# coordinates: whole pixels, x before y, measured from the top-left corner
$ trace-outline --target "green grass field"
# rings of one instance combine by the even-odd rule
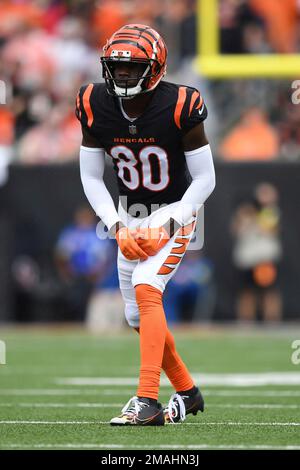
[[[136,391],[135,382],[137,378],[139,365],[139,353],[138,336],[133,331],[118,335],[89,335],[86,331],[62,329],[42,329],[4,330],[0,331],[0,339],[6,342],[8,364],[0,366],[0,449],[7,449],[171,449],[240,449],[281,448],[300,449],[300,365],[293,365],[291,361],[293,339],[300,339],[300,329],[284,331],[221,329],[202,329],[175,331],[178,349],[197,380],[202,389],[206,402],[205,413],[188,417],[184,423],[159,427],[111,427],[108,423]],[[159,401],[165,404],[173,390],[166,383],[163,375]],[[261,380],[261,385],[253,385],[252,379]]]

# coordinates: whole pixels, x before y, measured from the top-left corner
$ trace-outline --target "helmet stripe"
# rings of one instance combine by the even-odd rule
[[[115,40],[117,41],[112,41],[109,46],[110,47],[115,44],[129,44],[133,45],[145,53],[149,59],[149,56],[145,48],[138,43],[133,41],[127,40]]]
[[[151,29],[147,27],[145,28],[133,27],[125,26],[124,29],[132,30],[136,30],[147,33],[149,35],[155,40],[159,39],[157,38],[159,37],[157,37],[149,31]]]
[[[152,47],[153,49],[153,43],[146,37],[142,35],[131,33],[119,33],[115,35],[116,38],[119,37],[133,38],[133,37],[142,38],[149,43]]]
[[[124,36],[127,35],[134,36],[138,38],[141,38],[148,42],[152,47],[153,50],[153,42],[152,42],[143,34],[137,34],[129,32],[121,32],[115,35],[115,37],[116,37],[120,35]],[[162,50],[162,48],[159,42],[159,39],[154,37],[151,33],[150,35],[155,41],[157,45],[160,50],[161,52]],[[145,32],[147,33],[146,29]]]

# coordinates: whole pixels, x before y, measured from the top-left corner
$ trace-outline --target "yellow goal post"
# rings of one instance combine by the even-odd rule
[[[197,57],[194,64],[198,73],[209,78],[229,79],[236,78],[297,78],[300,74],[300,54],[263,54],[259,55],[255,54],[220,54],[219,18],[218,17],[219,0],[197,0]]]

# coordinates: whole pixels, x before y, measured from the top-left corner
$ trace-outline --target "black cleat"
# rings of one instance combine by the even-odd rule
[[[196,415],[199,411],[204,412],[204,400],[201,393],[197,387],[194,387],[194,389],[191,393],[185,392],[179,392],[172,395],[166,408],[164,408],[164,415],[166,423],[173,423],[181,422],[185,420],[187,414],[191,414]]]
[[[134,396],[128,402],[123,408],[120,416],[113,418],[110,422],[110,424],[115,426],[128,425],[144,425],[159,426],[164,425],[165,422],[163,409],[160,403],[153,404],[153,401],[146,398],[141,398]]]

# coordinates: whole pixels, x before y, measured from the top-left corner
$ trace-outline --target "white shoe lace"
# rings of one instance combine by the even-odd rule
[[[137,396],[135,396],[131,398],[123,408],[121,413],[123,414],[121,415],[129,415],[133,414],[136,417],[143,407],[148,406],[150,406],[148,404],[140,401]]]
[[[184,421],[186,416],[186,410],[183,398],[188,398],[188,397],[180,395],[176,393],[171,396],[167,408],[170,421],[173,423],[175,422],[174,419],[177,418],[178,414],[179,414],[180,421]]]

